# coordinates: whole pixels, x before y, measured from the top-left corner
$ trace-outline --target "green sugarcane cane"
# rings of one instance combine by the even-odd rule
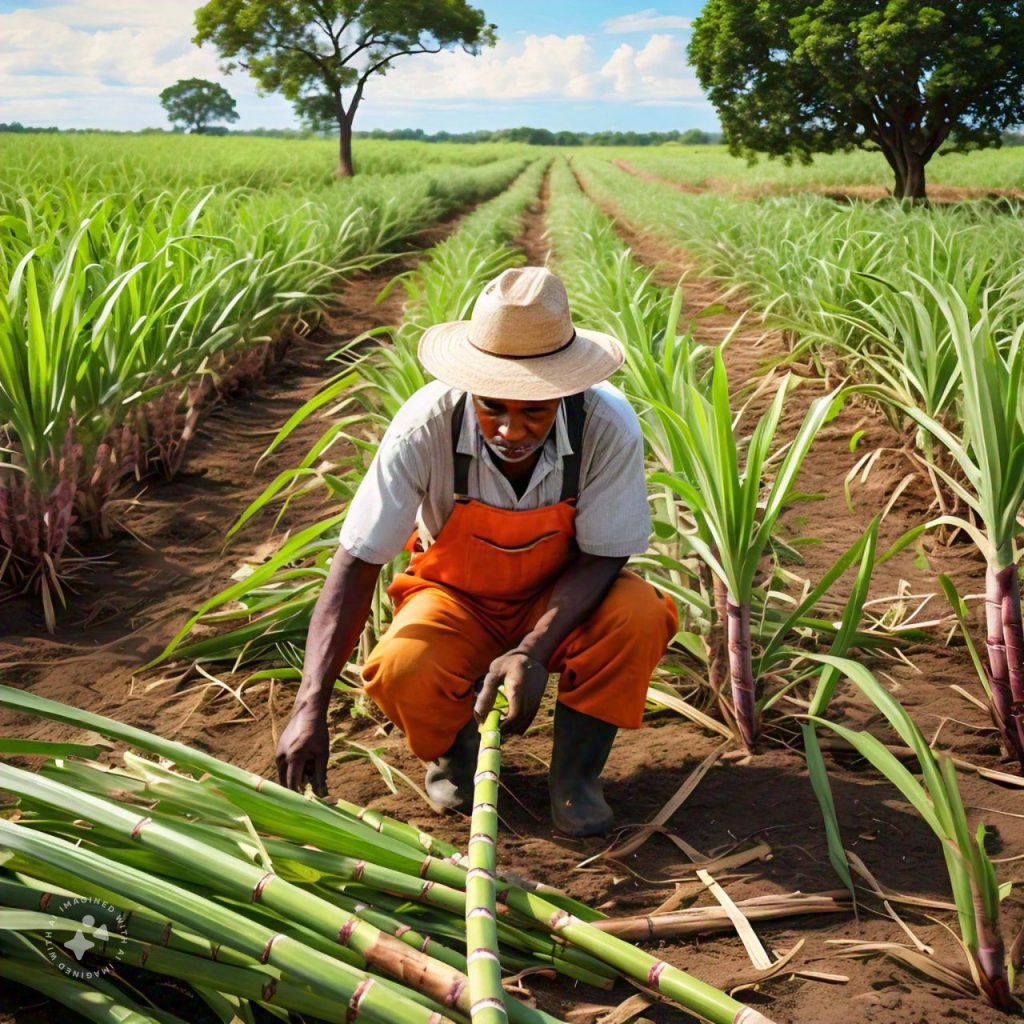
[[[466,922],[466,944],[472,1024],[505,1024],[507,1016],[501,978],[501,966],[498,951],[496,904],[496,849],[498,825],[497,806],[500,765],[500,712],[494,708],[479,729],[481,740],[474,783],[474,799],[468,848],[469,869],[466,878],[465,918]]]
[[[454,848],[406,824],[340,800],[333,806],[301,795],[264,778],[173,740],[168,740],[144,730],[16,688],[0,685],[0,706],[99,733],[149,752],[192,772],[209,775],[239,809],[276,826],[269,830],[303,844],[315,842],[317,846],[349,855],[363,856],[432,880],[464,889],[465,870],[463,857]],[[586,922],[600,919],[606,916],[549,885],[526,883],[516,878],[502,881],[534,893]]]
[[[383,1024],[439,1024],[438,1015],[376,983],[373,978],[292,939],[163,878],[147,874],[59,838],[33,830],[0,818],[0,846],[67,872],[184,923],[196,933],[224,942],[264,963],[268,963],[325,996],[344,1001],[351,1009],[352,1019]]]
[[[209,828],[182,826],[153,813],[140,815],[137,810],[119,806],[93,795],[78,792],[58,782],[0,763],[0,786],[57,809],[74,806],[77,814],[142,846],[143,850],[170,860],[218,892],[246,902],[260,903],[289,921],[301,921],[314,931],[358,952],[372,968],[409,984],[444,1007],[469,1013],[470,1001],[467,978],[461,972],[410,947],[366,922],[288,881],[276,873],[225,852],[225,840],[216,845],[204,841]],[[550,1024],[551,1017],[514,1000],[509,1013],[518,1024]]]
[[[0,686],[0,705],[93,731],[127,742],[183,765],[216,776],[216,786],[258,825],[265,820],[277,835],[349,854],[354,851],[370,860],[385,859],[425,878],[462,888],[466,869],[429,855],[419,860],[415,854],[423,852],[397,840],[383,840],[361,821],[230,765],[174,741],[168,741],[122,723],[6,686]],[[651,987],[716,1024],[770,1024],[767,1018],[708,985],[630,945],[589,926],[595,911],[584,906],[582,916],[564,908],[564,900],[511,885],[499,891],[497,900],[569,944],[573,944],[620,972]],[[514,1009],[524,1005],[512,1000]],[[233,866],[242,862],[228,858]],[[96,884],[105,884],[101,874]]]

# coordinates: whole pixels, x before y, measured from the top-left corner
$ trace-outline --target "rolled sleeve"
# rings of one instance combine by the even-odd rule
[[[396,557],[408,540],[416,523],[416,516],[429,482],[429,460],[424,457],[423,446],[417,443],[415,434],[402,433],[388,429],[350,504],[340,534],[340,544],[352,555],[369,563],[384,564]]]
[[[644,552],[648,547],[651,525],[647,493],[642,432],[634,413],[630,422],[603,424],[595,436],[593,458],[577,503],[576,530],[578,547],[585,553],[607,557],[625,557]]]

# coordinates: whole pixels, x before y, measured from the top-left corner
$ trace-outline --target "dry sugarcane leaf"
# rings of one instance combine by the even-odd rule
[[[986,714],[990,714],[990,707],[983,701],[958,684],[952,684],[950,688],[959,694]]]
[[[664,825],[689,797],[706,774],[722,755],[731,741],[724,743],[714,750],[699,764],[650,822],[642,826],[634,836],[619,846],[613,846],[582,862],[577,866],[582,868],[596,860],[605,859],[619,859],[634,852],[647,841],[653,833]]]
[[[853,957],[883,955],[891,957],[942,985],[966,996],[973,997],[978,996],[978,990],[970,974],[943,962],[934,957],[927,956],[898,943],[886,942],[861,942],[857,940],[826,940],[828,944],[845,945],[849,946],[839,955]]]
[[[883,900],[883,904],[891,917],[907,935],[919,952],[929,955],[934,955],[934,949],[921,941],[905,922],[901,919],[892,906],[889,900]]]
[[[755,988],[764,982],[780,975],[788,964],[803,947],[806,940],[802,938],[793,948],[780,955],[774,951],[779,958],[766,969],[759,971],[754,975],[739,976],[726,982],[722,987],[732,995],[740,991]]]
[[[678,910],[683,902],[689,897],[696,898],[703,889],[703,887],[688,892],[685,884],[677,884],[674,892],[653,910],[649,916],[654,917],[672,912]]]
[[[741,940],[754,967],[760,970],[766,970],[772,966],[772,962],[749,922],[725,891],[706,870],[698,870],[698,876],[726,912],[733,924]]]
[[[676,694],[649,687],[646,699],[674,711],[709,731],[723,736],[731,744],[736,742],[735,737],[726,725],[711,717]]]
[[[770,846],[766,843],[761,843],[748,849],[713,859],[684,866],[684,871],[696,873],[702,870],[719,874],[724,871],[728,871],[755,861],[762,861],[770,858],[772,851]]]
[[[706,855],[680,837],[663,829],[658,830],[684,853],[694,862],[702,862],[708,860]]]
[[[628,998],[617,1007],[604,1016],[597,1019],[596,1024],[624,1024],[636,1018],[653,1004],[654,1000],[645,994],[637,993]]]
[[[867,882],[870,889],[875,895],[884,900],[914,906],[926,907],[932,909],[956,911],[955,905],[947,902],[909,896],[886,889],[880,884],[857,854],[847,849],[846,855],[851,867]]]
[[[793,971],[793,977],[797,977],[813,981],[817,981],[829,984],[846,984],[850,980],[848,976],[823,972],[804,970]]]

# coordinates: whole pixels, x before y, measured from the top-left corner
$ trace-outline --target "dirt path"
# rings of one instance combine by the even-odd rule
[[[514,244],[526,254],[529,265],[542,265],[546,262],[550,249],[546,235],[546,212],[550,197],[550,167],[544,177],[538,197],[528,208],[523,219],[523,232]]]
[[[730,179],[710,178],[700,184],[676,181],[662,177],[621,159],[612,160],[613,165],[630,174],[644,180],[658,183],[688,194],[701,194],[709,192],[728,193],[737,198],[754,199],[766,196],[796,194],[812,192],[840,202],[848,202],[856,200],[873,201],[892,199],[892,190],[882,185],[829,185],[812,183],[796,186],[773,185],[766,183],[762,185],[742,185]],[[994,189],[936,184],[929,184],[927,188],[928,200],[936,205],[948,205],[977,199],[1004,200],[1024,200],[1024,189]]]
[[[795,487],[820,499],[795,506],[782,520],[783,536],[813,538],[815,543],[800,548],[806,563],[791,569],[815,582],[910,476],[880,531],[880,550],[923,519],[932,496],[927,481],[903,453],[903,441],[872,407],[851,402],[814,442]],[[736,803],[743,807],[743,832],[769,837],[776,854],[770,867],[753,866],[743,882],[727,887],[734,899],[787,889],[829,887],[820,819],[800,754],[774,750],[743,766],[721,766],[688,803],[682,834],[690,841],[695,798],[720,814],[718,840],[735,831]],[[895,923],[865,915],[859,923],[840,919],[814,920],[799,934],[808,940],[800,962],[852,978],[840,993],[820,984],[777,985],[779,1000],[770,1011],[775,1020],[823,1022],[857,1020],[877,1022],[932,1021],[948,1014],[967,1021],[993,1021],[999,1016],[976,1002],[949,1003],[936,989],[880,960],[860,964],[839,959],[825,941],[838,938],[907,941]],[[832,764],[830,768],[847,843],[887,885],[904,892],[948,900],[948,885],[937,841],[874,775]],[[748,317],[724,352],[733,393],[746,394],[760,381],[765,365],[788,351],[782,334],[764,329],[739,295],[723,299],[723,285],[701,273],[696,261],[680,246],[637,230],[607,204],[602,205],[641,262],[655,269],[659,282],[670,287],[681,281],[696,340],[715,345],[731,330],[741,312]],[[1000,767],[993,735],[974,731],[989,725],[985,716],[949,689],[954,682],[977,694],[981,690],[964,647],[947,648],[937,634],[934,641],[907,651],[911,665],[896,663],[880,667],[885,679],[928,736],[944,723],[941,745],[988,767]],[[981,592],[985,566],[970,545],[942,546],[928,539],[919,548],[900,555],[876,570],[870,597],[882,599],[903,589],[914,596],[936,592],[938,571],[950,573],[964,594]],[[1011,856],[1024,852],[1024,829],[1018,820],[994,812],[1019,812],[1020,794],[962,773],[961,788],[971,807],[990,809],[980,817],[997,829],[996,855]],[[800,381],[784,411],[778,438],[791,437],[811,401],[830,388],[805,365],[790,368]],[[852,511],[841,493],[843,479],[863,453],[878,448],[883,452],[866,483],[855,486]],[[916,932],[952,961],[958,954],[941,928],[912,913],[908,917]],[[786,929],[760,927],[775,948],[788,948],[797,936]],[[1020,925],[1020,906],[1012,902],[1006,911],[1008,940]],[[854,699],[845,705],[851,717],[865,722],[864,706]],[[930,601],[928,618],[946,611],[941,594]],[[701,311],[724,300],[724,313],[697,318]],[[850,451],[850,438],[863,431],[856,453]],[[699,953],[688,961],[701,976]],[[690,744],[680,736],[679,750]]]

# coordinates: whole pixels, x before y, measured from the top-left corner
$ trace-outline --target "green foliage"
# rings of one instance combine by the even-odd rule
[[[696,20],[688,55],[720,116],[732,152],[806,158],[811,154],[864,145],[879,147],[895,172],[897,197],[924,197],[924,166],[943,145],[961,149],[999,145],[1002,132],[1024,121],[1024,11],[1020,2],[935,0],[924,6],[907,0],[820,0],[810,5],[801,0],[709,0]]]
[[[243,65],[264,91],[283,93],[304,120],[318,126],[335,123],[341,128],[343,145],[350,139],[352,122],[368,80],[375,74],[385,74],[396,58],[419,53],[434,53],[459,45],[473,54],[495,41],[494,26],[486,23],[484,13],[463,0],[339,0],[292,2],[284,0],[209,0],[195,12],[196,44],[213,43],[229,71]],[[351,163],[346,169],[343,151],[341,173],[352,174]]]
[[[119,480],[159,465],[168,476],[177,470],[187,437],[184,423],[215,390],[229,387],[235,373],[258,373],[282,318],[316,310],[344,272],[379,261],[381,250],[459,206],[486,198],[503,189],[524,165],[518,158],[403,175],[401,191],[389,177],[370,176],[340,188],[308,173],[318,151],[305,158],[305,180],[293,164],[264,191],[216,184],[217,154],[288,145],[191,138],[133,140],[135,150],[147,154],[157,171],[112,157],[78,178],[61,173],[86,161],[97,140],[20,139],[4,157],[0,220],[0,576],[19,583],[42,576],[59,597],[60,562],[74,517],[87,528],[105,532],[104,509]],[[202,147],[202,166],[215,181],[201,190],[188,184],[188,172],[166,164],[168,143]],[[51,591],[43,588],[44,608],[53,621]]]
[[[378,440],[398,408],[428,380],[416,357],[416,344],[426,325],[468,317],[482,285],[504,269],[523,262],[522,255],[508,244],[520,229],[522,213],[538,193],[547,161],[534,161],[504,193],[477,208],[449,238],[435,246],[412,272],[393,279],[388,288],[400,285],[407,292],[402,325],[372,334],[389,336],[358,357],[289,418],[266,449],[271,453],[302,421],[313,415],[323,416],[330,423],[298,465],[282,471],[241,514],[229,537],[266,510],[327,492],[334,503],[348,503],[364,473],[364,458],[372,457]],[[345,515],[343,511],[318,520],[297,534],[284,538],[273,556],[239,581],[202,605],[161,655],[243,664],[262,659],[299,668],[310,616],[337,548],[338,528]],[[379,636],[386,627],[389,611],[384,593],[394,566],[382,572],[371,613],[373,632]],[[181,643],[196,624],[231,623],[231,628],[213,637]],[[339,458],[332,449],[339,442],[349,442],[356,452]],[[355,345],[368,339],[363,336],[337,355],[348,359]]]
[[[1001,894],[994,867],[985,847],[986,830],[983,824],[973,834],[969,827],[953,763],[948,756],[936,754],[902,705],[870,671],[856,661],[831,655],[808,655],[823,666],[821,681],[811,707],[810,724],[833,730],[895,786],[939,840],[954,896],[963,946],[971,962],[970,975],[975,978],[982,995],[1001,1010],[1014,1010],[1017,1005],[1010,992],[1000,921]],[[856,731],[821,717],[840,675],[855,683],[917,759],[921,781],[876,737],[867,731]],[[835,819],[824,764],[816,748],[808,761],[813,783],[825,810],[830,856],[834,864],[847,862]]]
[[[204,79],[193,78],[179,80],[173,85],[166,88],[160,93],[160,101],[172,123],[182,124],[194,132],[201,132],[213,122],[222,121],[234,122],[238,120],[235,101],[222,85]]]

